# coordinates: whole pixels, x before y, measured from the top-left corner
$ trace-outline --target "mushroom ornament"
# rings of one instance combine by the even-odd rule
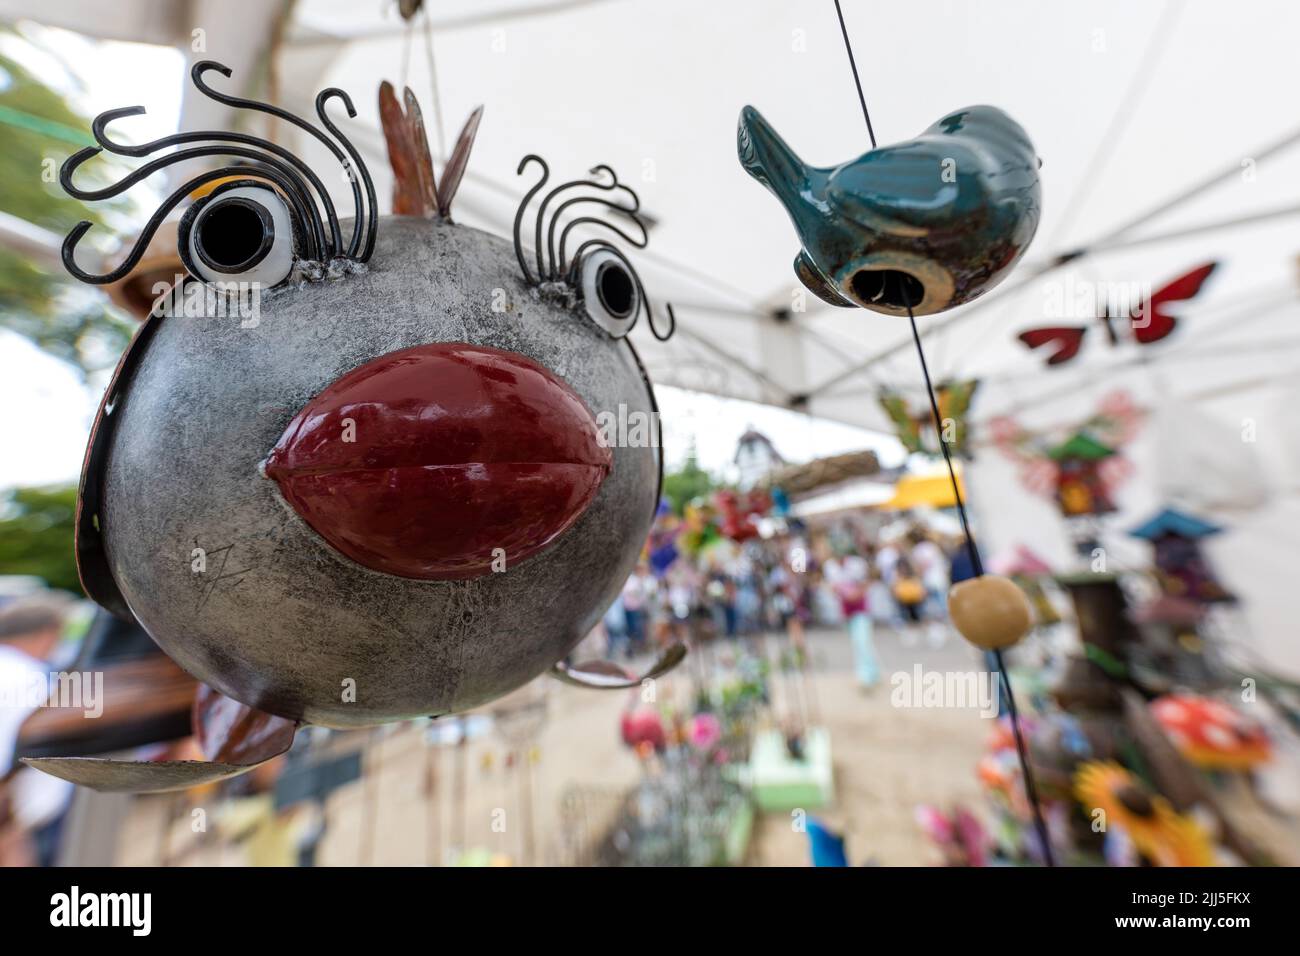
[[[1179,752],[1192,764],[1207,771],[1242,771],[1249,770],[1269,761],[1272,755],[1270,740],[1262,726],[1226,704],[1212,698],[1183,694],[1170,694],[1156,699],[1150,703],[1151,712]]]
[[[670,336],[676,319],[655,312],[619,240],[645,247],[638,197],[606,166],[542,192],[550,173],[542,159],[528,155],[518,169],[540,171],[514,217],[514,243],[451,221],[451,204],[468,160],[480,113],[473,114],[437,181],[416,100],[381,87],[380,110],[395,176],[395,215],[381,218],[366,164],[327,111],[335,100],[355,116],[348,94],[328,88],[315,99],[319,126],[280,109],[212,89],[206,77],[229,69],[205,60],[191,70],[199,92],[230,107],[271,114],[325,146],[339,167],[319,172],[285,147],[240,132],[185,132],[133,147],[111,138],[107,126],[144,108],[112,109],[92,123],[98,144],[69,158],[60,175],[64,190],[84,200],[106,198],[179,161],[220,157],[229,163],[191,178],[164,200],[119,268],[100,276],[79,268],[75,252],[90,223],[78,224],[64,243],[64,263],[82,281],[107,285],[129,274],[171,212],[189,202],[178,224],[178,251],[188,273],[173,293],[159,299],[119,363],[96,418],[83,468],[77,522],[77,559],[86,593],[115,614],[135,617],[162,649],[209,688],[195,705],[196,731],[211,762],[140,763],[96,758],[32,758],[29,764],[106,791],[175,789],[239,773],[287,749],[300,723],[346,728],[461,711],[502,696],[544,672],[583,686],[627,687],[672,668],[686,651],[675,644],[642,676],[607,662],[564,663],[574,646],[600,618],[633,567],[653,519],[663,472],[658,442],[613,444],[597,424],[603,413],[657,420],[654,390],[628,334],[642,315],[657,338]],[[151,159],[112,188],[90,191],[75,186],[76,169],[103,151]],[[322,182],[344,173],[355,216],[341,219]]]

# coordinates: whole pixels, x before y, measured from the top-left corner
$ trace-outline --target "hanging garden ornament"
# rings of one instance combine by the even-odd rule
[[[884,388],[877,394],[880,405],[894,426],[896,436],[909,453],[922,453],[936,457],[940,455],[940,442],[947,444],[948,452],[968,459],[972,457],[969,442],[970,431],[968,418],[972,401],[979,384],[977,379],[939,383],[935,389],[935,395],[946,434],[936,434],[932,410],[928,407],[914,408],[902,393]]]
[[[1170,282],[1139,302],[1103,303],[1098,320],[1111,346],[1119,346],[1123,340],[1117,326],[1126,326],[1130,337],[1137,345],[1149,345],[1162,340],[1174,331],[1178,320],[1167,312],[1169,305],[1196,297],[1218,264],[1211,261]],[[1051,326],[1023,331],[1017,337],[1027,348],[1036,349],[1046,346],[1052,350],[1046,360],[1047,366],[1057,366],[1073,360],[1080,352],[1088,326]],[[1066,312],[1064,303],[1058,303],[1056,307],[1059,312]]]
[[[948,593],[948,608],[953,625],[966,640],[983,650],[997,650],[1011,646],[1027,635],[1034,625],[1033,610],[1024,593],[1010,579],[997,575],[986,574],[955,583]]]
[[[837,15],[872,149],[860,157],[833,168],[810,168],[791,150],[752,106],[742,108],[736,140],[741,166],[775,195],[793,220],[802,247],[794,262],[795,273],[809,290],[830,305],[863,308],[909,319],[941,452],[945,460],[974,576],[950,591],[949,602],[957,629],[975,645],[994,650],[1015,643],[1031,629],[1033,617],[1024,595],[1007,579],[984,576],[948,443],[957,437],[944,434],[938,400],[915,317],[940,313],[979,297],[1005,279],[1035,236],[1041,212],[1040,162],[1025,131],[1002,111],[990,106],[973,106],[948,114],[912,140],[878,149],[842,9],[836,0]],[[1017,748],[1040,847],[1047,865],[1054,866],[1050,833],[1035,791],[1022,736],[1016,729]],[[997,658],[1013,718],[1016,712],[1014,695],[999,654]]]
[[[1248,770],[1268,762],[1272,756],[1272,746],[1268,734],[1261,724],[1226,704],[1213,698],[1184,694],[1171,694],[1156,699],[1149,704],[1151,712],[1180,753],[1190,762],[1203,769],[1219,771],[1235,771]]]
[[[1057,432],[1042,434],[1031,432],[1009,417],[1002,416],[989,420],[988,429],[992,442],[1005,455],[1021,465],[1020,479],[1028,489],[1054,498],[1063,516],[1067,518],[1104,515],[1116,510],[1113,492],[1132,472],[1132,465],[1121,453],[1121,448],[1137,434],[1144,416],[1126,392],[1116,391],[1104,397],[1094,414],[1084,421]]]
[[[797,156],[753,107],[745,106],[738,121],[738,153],[742,167],[776,196],[793,220],[802,247],[794,262],[795,273],[809,290],[831,305],[864,308],[890,315],[932,315],[973,300],[1004,280],[1036,234],[1041,208],[1039,160],[1025,131],[1003,111],[990,106],[973,106],[948,114],[914,139],[870,151],[837,167],[810,167]]]
[[[603,413],[657,422],[655,395],[628,333],[642,316],[660,339],[672,334],[673,315],[660,318],[617,239],[645,246],[637,195],[604,166],[537,196],[549,178],[545,162],[529,155],[519,167],[541,169],[514,217],[514,243],[450,221],[451,205],[472,146],[479,113],[473,114],[437,180],[415,98],[382,89],[380,108],[404,216],[379,218],[372,181],[361,157],[328,113],[335,101],[355,116],[348,94],[329,88],[315,99],[319,126],[274,107],[213,90],[207,75],[231,71],[204,60],[190,74],[200,93],[227,106],[271,114],[323,145],[338,165],[316,170],[288,148],[242,133],[189,131],[137,146],[122,145],[106,128],[143,108],[109,110],[92,123],[97,143],[67,161],[60,182],[77,199],[105,199],[178,162],[215,157],[224,164],[191,178],[163,201],[120,266],[105,275],[88,273],[77,264],[77,246],[91,224],[75,226],[63,246],[68,271],[84,281],[107,285],[131,273],[169,212],[189,201],[178,225],[178,253],[189,274],[178,294],[160,300],[119,363],[96,419],[83,468],[75,544],[83,586],[92,599],[123,617],[133,616],[180,666],[241,708],[241,719],[354,727],[465,710],[492,701],[546,671],[583,686],[635,687],[642,677],[607,662],[558,664],[603,615],[634,565],[657,508],[662,471],[658,442],[610,444],[597,424]],[[176,778],[137,763],[41,759],[42,769],[105,789],[166,790]],[[103,150],[139,158],[159,154],[113,187],[89,191],[74,184],[78,168]],[[236,748],[225,764],[189,764],[182,785],[192,785],[286,745],[277,723],[272,748]],[[323,184],[344,174],[354,219],[342,219]],[[685,653],[674,644],[648,674],[663,673]]]
[[[1123,829],[1143,856],[1155,866],[1211,866],[1215,864],[1214,848],[1209,836],[1194,817],[1179,813],[1165,797],[1152,793],[1126,769],[1113,761],[1089,761],[1081,765],[1074,778],[1074,794],[1090,819],[1097,820],[1099,810],[1106,821]]]
[[[1138,527],[1130,531],[1130,535],[1150,542],[1153,546],[1157,576],[1163,593],[1167,596],[1202,604],[1233,601],[1234,597],[1217,581],[1201,550],[1200,540],[1221,532],[1222,528],[1174,508],[1165,508]]]

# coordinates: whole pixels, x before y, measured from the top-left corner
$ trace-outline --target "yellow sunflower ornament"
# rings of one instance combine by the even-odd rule
[[[1105,824],[1121,826],[1140,853],[1156,866],[1212,866],[1216,864],[1210,837],[1196,820],[1175,810],[1165,798],[1150,793],[1130,772],[1114,761],[1089,761],[1081,765],[1074,778],[1074,793],[1087,813],[1103,810]]]

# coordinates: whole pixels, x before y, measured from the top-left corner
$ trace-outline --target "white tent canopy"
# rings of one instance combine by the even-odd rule
[[[1043,160],[1044,217],[1035,243],[1016,275],[981,302],[921,322],[935,377],[980,377],[974,420],[1014,412],[1031,429],[1081,421],[1108,391],[1125,388],[1152,416],[1128,452],[1138,474],[1122,487],[1107,543],[1120,561],[1146,566],[1146,550],[1121,532],[1170,499],[1224,521],[1230,531],[1208,545],[1227,584],[1245,598],[1247,628],[1264,656],[1300,673],[1287,625],[1299,609],[1290,583],[1300,542],[1300,501],[1293,494],[1300,461],[1286,390],[1300,366],[1300,301],[1296,300],[1300,215],[1204,231],[1199,227],[1300,207],[1300,118],[1272,105],[1300,86],[1293,39],[1300,34],[1300,6],[1281,2],[1236,4],[1228,17],[1216,3],[848,2],[844,5],[877,135],[883,143],[912,136],[949,110],[981,101],[1003,107],[1027,128]],[[524,188],[513,172],[521,155],[537,151],[560,177],[606,162],[634,184],[657,223],[640,266],[652,298],[675,303],[680,332],[664,347],[641,330],[639,343],[657,382],[788,406],[865,427],[889,428],[874,396],[881,385],[906,390],[921,408],[920,372],[905,322],[861,311],[832,309],[803,292],[790,267],[798,245],[783,209],[739,168],[734,144],[736,115],[746,102],[757,106],[807,162],[828,166],[864,152],[868,141],[831,2],[819,3],[504,3],[499,19],[473,4],[438,4],[431,37],[446,140],[474,104],[486,104],[485,119],[462,201],[466,220],[505,234]],[[1180,329],[1161,344],[1110,346],[1100,328],[1090,330],[1078,360],[1050,370],[1014,338],[1027,327],[1093,322],[1049,317],[1049,307],[1103,281],[1154,287],[1209,259],[1221,264],[1203,294],[1180,311]],[[299,105],[323,84],[368,91],[380,76],[407,81],[428,104],[431,85],[422,31],[408,44],[393,18],[359,22],[352,0],[311,0],[297,5],[285,62],[302,55],[321,65],[322,35],[367,37],[341,44],[320,73],[284,71]],[[1064,563],[1070,559],[1063,526],[1050,503],[1025,493],[1011,464],[984,447],[967,473],[987,551],[1026,543]],[[1033,280],[1034,267],[1104,236],[1115,246]],[[1167,204],[1168,210],[1117,236],[1116,231]],[[366,123],[375,123],[373,102],[359,102]]]
[[[606,162],[637,187],[657,224],[641,268],[653,297],[675,303],[683,334],[672,345],[645,347],[658,381],[782,405],[804,396],[813,414],[873,427],[887,424],[871,398],[878,385],[909,386],[919,379],[905,323],[808,301],[808,312],[777,318],[802,290],[790,268],[797,242],[782,209],[738,168],[734,145],[735,116],[745,102],[757,104],[807,161],[829,165],[865,150],[866,137],[831,4],[540,3],[501,3],[499,17],[480,4],[437,4],[432,37],[445,142],[474,104],[486,103],[485,121],[462,200],[463,218],[505,233],[524,187],[513,171],[523,153],[541,153],[560,177]],[[845,4],[876,126],[883,142],[913,135],[944,112],[977,101],[1001,105],[1029,130],[1044,161],[1045,214],[1038,238],[1019,274],[986,301],[924,324],[949,326],[930,340],[936,374],[983,377],[980,412],[999,410],[1065,389],[1076,397],[1079,383],[1143,382],[1150,374],[1133,349],[1107,349],[1097,333],[1074,369],[1048,371],[1013,338],[1016,331],[1045,323],[1045,279],[1006,295],[1034,265],[1110,231],[1221,170],[1230,172],[1222,183],[1133,232],[1133,239],[1300,204],[1300,190],[1290,174],[1300,163],[1300,146],[1252,162],[1266,146],[1300,130],[1295,117],[1263,105],[1300,78],[1290,45],[1300,14],[1289,4],[1244,4],[1228,19],[1210,5],[1057,4],[967,3]],[[1210,257],[1224,262],[1214,284],[1192,305],[1180,335],[1153,348],[1176,395],[1257,377],[1261,335],[1275,338],[1296,300],[1297,216],[1096,255],[1052,275],[1059,281],[1159,283]],[[355,90],[364,123],[376,125],[372,90],[378,78],[406,79],[432,112],[428,60],[421,21],[408,42],[395,15],[347,0],[298,2],[282,55],[283,98],[302,108],[323,84]],[[1300,359],[1300,338],[1277,345]],[[383,167],[380,139],[373,133],[370,152]],[[1251,327],[1236,329],[1248,303]]]
[[[1300,673],[1300,654],[1281,649],[1298,610],[1289,579],[1300,546],[1300,445],[1290,411],[1300,363],[1300,122],[1289,102],[1300,87],[1300,6],[1286,0],[1038,3],[1036,0],[843,2],[876,132],[883,143],[912,137],[949,110],[976,103],[996,104],[1014,116],[1031,135],[1043,163],[1044,214],[1036,241],[1006,284],[972,305],[920,321],[935,378],[980,378],[974,410],[976,444],[980,421],[1014,413],[1028,428],[1047,428],[1085,419],[1109,390],[1126,389],[1153,416],[1129,451],[1139,475],[1121,490],[1117,528],[1170,499],[1224,520],[1234,530],[1215,540],[1226,582],[1245,597],[1256,633]],[[335,85],[351,92],[360,115],[348,128],[372,166],[383,204],[389,180],[374,94],[380,79],[407,83],[422,101],[436,159],[477,104],[486,105],[480,136],[457,204],[459,220],[507,235],[521,194],[533,183],[514,170],[529,152],[546,157],[557,181],[608,164],[639,191],[653,224],[649,250],[635,259],[657,307],[672,301],[679,332],[666,346],[634,332],[655,382],[806,410],[840,422],[889,429],[874,396],[882,386],[908,391],[921,408],[919,370],[906,322],[861,311],[833,309],[802,293],[790,264],[798,248],[793,229],[778,203],[740,170],[734,124],[742,105],[756,105],[808,163],[834,165],[869,145],[831,1],[425,0],[432,12],[408,29],[389,0],[296,0],[288,23],[272,32],[273,3],[186,3],[160,21],[154,3],[115,2],[113,17],[64,1],[0,0],[0,12],[112,37],[170,41],[194,58],[210,57],[235,66],[234,88],[267,95],[268,81],[281,105],[310,116],[316,91]],[[1039,325],[1094,324],[1087,316],[1050,316],[1098,281],[1154,287],[1209,259],[1221,264],[1202,295],[1179,311],[1179,329],[1167,341],[1112,347],[1098,326],[1074,362],[1048,369],[1014,334]],[[1050,504],[1023,491],[1013,465],[981,447],[968,479],[987,549],[1023,542],[1061,559],[1066,539]],[[1035,278],[1057,255],[1097,244],[1097,251]],[[216,120],[186,98],[184,127],[211,126]],[[202,53],[191,52],[192,29],[207,28]],[[254,69],[269,48],[272,70]]]
[[[308,116],[317,90],[334,85],[350,91],[361,115],[348,128],[370,160],[385,205],[389,182],[374,93],[380,78],[409,84],[423,102],[437,156],[476,104],[487,110],[458,207],[460,220],[506,234],[529,177],[515,177],[517,161],[529,151],[545,156],[558,179],[607,162],[638,190],[655,225],[639,264],[652,298],[676,306],[681,334],[665,347],[637,332],[657,382],[792,407],[867,428],[889,427],[873,398],[879,386],[919,390],[919,375],[906,323],[862,311],[833,309],[804,293],[789,267],[798,245],[780,206],[741,171],[735,157],[735,120],[745,102],[758,106],[807,162],[829,165],[862,153],[868,142],[831,3],[642,3],[635,0],[439,0],[408,29],[391,0],[298,0],[277,32],[271,3],[197,1],[175,4],[118,2],[111,17],[67,0],[0,0],[0,17],[24,17],[104,36],[176,43],[191,59],[215,58],[237,69],[229,88],[265,96]],[[983,101],[1004,107],[1028,129],[1043,160],[1044,215],[1035,243],[1012,278],[982,301],[921,322],[936,377],[981,377],[976,418],[1031,404],[1043,421],[1068,420],[1104,387],[1142,388],[1160,374],[1159,395],[1205,401],[1274,383],[1300,361],[1300,335],[1287,335],[1296,314],[1300,211],[1300,120],[1269,104],[1300,81],[1292,47],[1300,10],[1283,0],[1238,3],[1231,17],[1207,3],[957,3],[926,0],[889,4],[847,1],[843,6],[880,141],[907,138],[955,107]],[[1016,331],[1049,323],[1048,306],[1096,282],[1156,284],[1210,258],[1223,265],[1173,338],[1147,349],[1107,347],[1098,329],[1072,365],[1050,371],[1013,338]],[[1127,241],[1034,280],[1036,267],[1104,236],[1215,177],[1219,182],[1120,237]],[[203,97],[186,96],[181,126],[195,128],[220,123]],[[1275,211],[1297,210],[1262,222],[1201,232],[1197,228]],[[1190,230],[1181,240],[1144,241]]]

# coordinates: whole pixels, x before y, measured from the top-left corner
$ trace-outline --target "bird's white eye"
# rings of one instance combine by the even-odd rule
[[[626,335],[634,325],[641,306],[640,292],[636,277],[619,256],[606,249],[599,249],[583,257],[581,269],[582,298],[584,306],[590,318],[613,337],[620,338]]]
[[[245,180],[224,185],[194,204],[182,219],[178,235],[180,257],[191,274],[207,283],[256,283],[263,288],[270,288],[284,281],[292,270],[294,259],[294,229],[290,210],[281,195],[268,185]]]

